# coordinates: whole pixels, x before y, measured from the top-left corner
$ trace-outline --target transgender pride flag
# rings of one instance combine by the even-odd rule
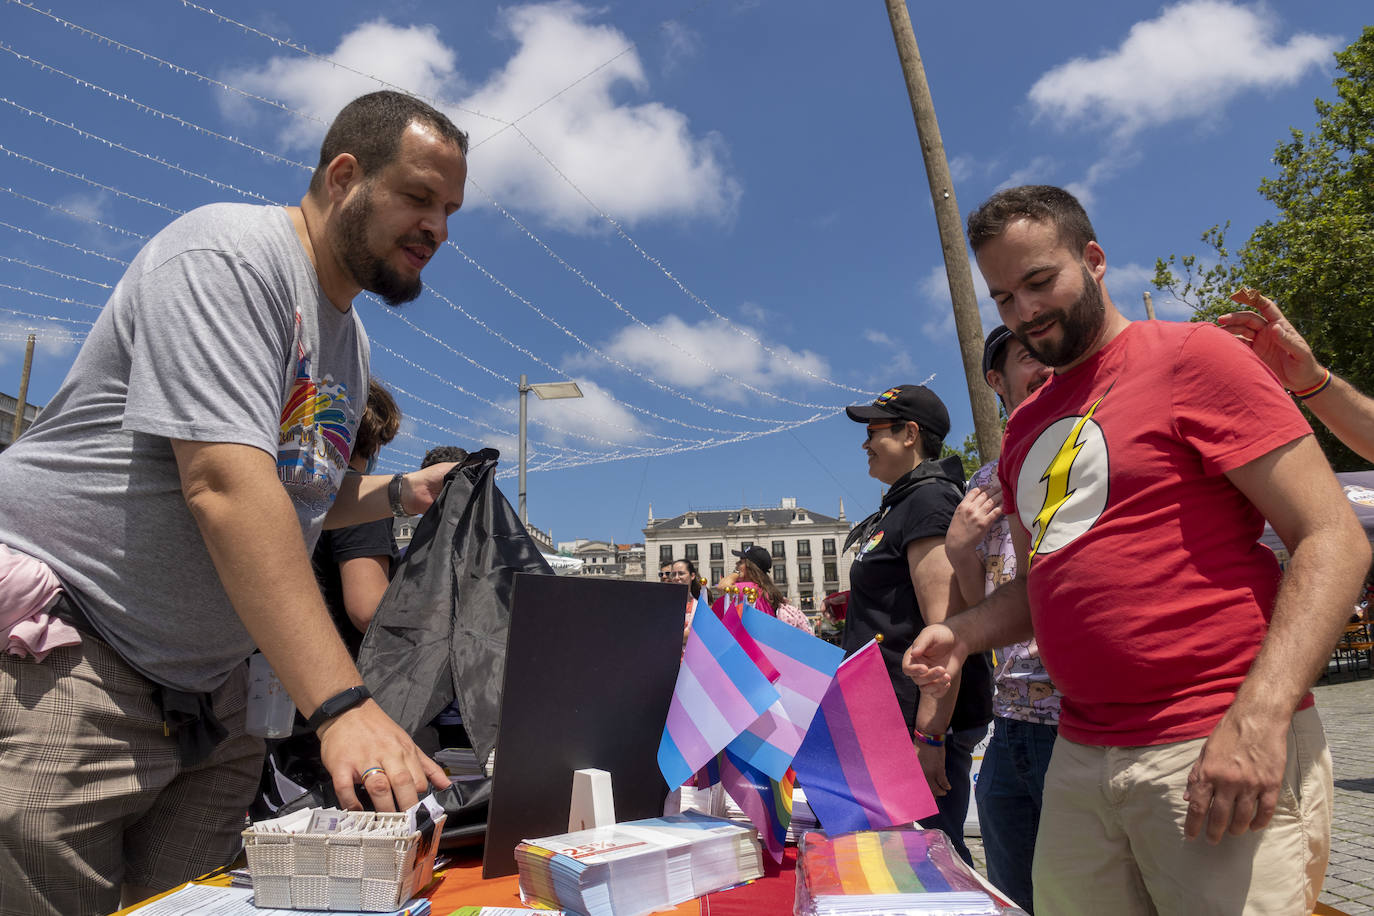
[[[915,751],[876,641],[870,642],[841,664],[792,764],[808,802],[826,832],[832,836],[849,831],[878,829],[908,824],[938,811]]]
[[[764,613],[746,601],[740,615],[742,627],[777,674],[772,683],[780,698],[729,745],[728,750],[735,756],[775,781],[782,781],[843,658],[842,649]]]
[[[694,614],[658,754],[660,769],[669,787],[679,787],[780,699],[780,695],[713,612]]]

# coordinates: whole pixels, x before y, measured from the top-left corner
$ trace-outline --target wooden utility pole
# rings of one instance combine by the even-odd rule
[[[22,372],[10,442],[12,444],[18,439],[21,433],[23,416],[25,411],[27,390],[29,382],[33,355],[35,344],[35,334],[29,334],[27,338],[25,357]]]
[[[885,0],[899,57],[903,70],[931,192],[946,270],[980,455],[984,463],[1000,456],[1001,429],[1000,419],[994,395],[982,376],[981,363],[984,342],[960,215],[929,88],[912,27],[905,0]]]
[[[1148,290],[1143,293],[1143,298],[1146,315],[1148,320],[1156,320],[1156,317],[1152,301],[1152,295]]]

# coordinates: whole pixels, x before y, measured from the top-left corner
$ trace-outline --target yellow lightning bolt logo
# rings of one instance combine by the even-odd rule
[[[1031,561],[1037,556],[1039,547],[1054,517],[1073,495],[1075,491],[1069,489],[1069,475],[1075,460],[1083,447],[1080,437],[1081,432],[1105,397],[1105,392],[1091,407],[1087,413],[1077,421],[1051,461],[1040,481],[1046,483],[1045,497],[1041,508],[1033,520],[1038,530],[1030,551]]]

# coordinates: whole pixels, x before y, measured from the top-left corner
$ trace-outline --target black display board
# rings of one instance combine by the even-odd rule
[[[611,773],[616,819],[622,821],[659,816],[668,791],[658,767],[657,753],[679,668],[687,591],[685,586],[576,577],[518,574],[515,583],[494,774],[483,861],[484,879],[515,874],[514,848],[521,840],[566,833],[574,769],[597,768]]]

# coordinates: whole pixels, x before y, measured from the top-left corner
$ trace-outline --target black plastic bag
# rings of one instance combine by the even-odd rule
[[[514,577],[517,572],[554,574],[493,480],[499,453],[492,448],[471,454],[449,474],[441,496],[423,517],[364,637],[357,664],[375,700],[403,728],[414,735],[455,698],[478,762],[485,762],[494,747],[499,718]]]

